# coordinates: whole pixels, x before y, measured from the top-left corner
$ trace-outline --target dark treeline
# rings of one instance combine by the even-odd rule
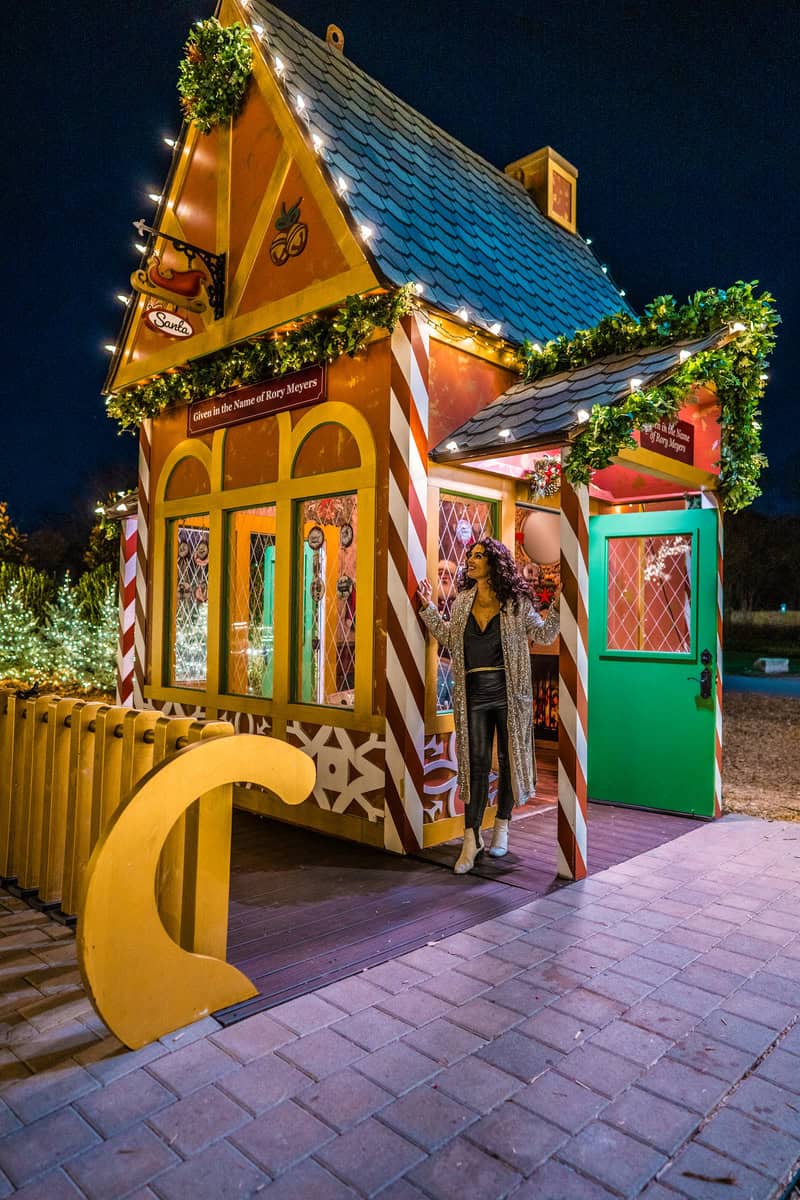
[[[778,610],[783,603],[791,610],[800,609],[800,516],[766,516],[750,509],[726,518],[724,526],[725,546],[724,577],[726,610]]]

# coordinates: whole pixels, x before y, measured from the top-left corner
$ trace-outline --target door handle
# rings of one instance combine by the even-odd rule
[[[701,699],[711,699],[712,687],[711,668],[708,666],[701,671],[700,677],[687,677],[687,680],[698,682],[700,686],[700,690],[699,694]]]

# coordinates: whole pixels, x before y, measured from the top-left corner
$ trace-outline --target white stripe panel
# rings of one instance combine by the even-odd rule
[[[135,621],[135,599],[133,599],[122,612],[121,619],[123,629],[127,630],[133,626]]]
[[[410,340],[401,322],[397,322],[391,336],[391,352],[402,374],[408,388],[412,391],[411,365],[413,354]]]
[[[404,757],[395,739],[393,732],[387,723],[386,736],[386,763],[391,776],[397,787],[404,812],[419,844],[422,845],[422,805],[411,778],[406,769]]]
[[[563,767],[559,763],[558,785],[559,809],[563,812],[585,864],[587,860],[587,827],[585,818],[580,806],[577,802],[577,796]],[[571,872],[566,871],[567,877],[572,877]]]
[[[394,563],[390,556],[388,576],[388,593],[391,606],[401,626],[412,655],[418,668],[420,678],[424,678],[424,669],[426,642],[420,629],[413,607],[407,597],[403,583],[400,578]]]
[[[400,489],[394,477],[390,473],[388,490],[390,520],[397,531],[402,545],[406,550],[411,568],[417,579],[425,578],[427,574],[427,557]]]
[[[559,676],[559,710],[565,730],[575,750],[577,759],[580,764],[584,777],[587,777],[588,749],[586,731],[579,720],[576,707],[561,676]]]
[[[424,724],[423,715],[415,705],[411,691],[407,684],[399,659],[392,649],[388,646],[387,657],[387,683],[401,713],[406,731],[413,744],[420,761],[424,758]]]
[[[412,487],[420,500],[422,512],[426,512],[427,480],[427,473],[425,465],[420,455],[407,418],[400,402],[393,391],[390,391],[390,432],[407,466]],[[428,424],[424,421],[423,428]]]

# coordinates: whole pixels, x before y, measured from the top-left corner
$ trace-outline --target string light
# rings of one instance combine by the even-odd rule
[[[590,420],[590,414],[587,410],[583,408],[576,409],[576,417],[578,422],[582,424]]]
[[[374,236],[374,229],[369,226],[365,224],[361,224],[359,227],[362,238],[367,241]]]
[[[324,145],[323,139],[316,133],[312,133],[312,141],[315,151],[319,153],[322,149]]]
[[[585,239],[585,243],[588,247],[592,245],[593,240],[590,236]]]
[[[122,304],[126,306],[130,303],[131,296],[126,296],[122,294],[117,294],[116,299]]]
[[[500,322],[495,322],[489,326],[489,330],[493,335],[498,335],[502,332],[502,326]]]
[[[276,72],[279,76],[283,74],[285,70],[285,64],[279,56],[274,57],[274,64]]]
[[[538,342],[532,343],[532,349],[538,354],[542,354],[542,346]]]
[[[499,432],[499,436],[507,440],[512,437],[512,431],[509,429],[500,429]]]
[[[601,271],[605,274],[609,273],[608,272],[608,266],[604,264],[605,265],[601,265]]]
[[[104,344],[104,350],[111,354],[116,353],[117,348],[116,345],[110,344]]]
[[[458,309],[455,315],[464,322],[468,321],[469,317],[469,313],[466,307],[462,307]]]
[[[746,327],[744,323],[737,321],[731,325],[731,331],[735,333],[742,332],[746,331]]]
[[[631,393],[637,391],[643,386],[644,380],[638,377],[634,377],[629,380],[629,385]]]
[[[160,203],[163,198],[161,194],[153,193],[148,193],[149,199],[155,203]]]
[[[624,289],[620,289],[619,292],[620,297],[624,298],[626,295],[626,290]]]
[[[163,139],[164,144],[168,146],[169,148],[174,149],[176,142],[173,138],[164,136]]]
[[[348,184],[344,177],[340,175],[337,182],[337,189],[340,195],[344,195],[348,189]]]
[[[451,452],[458,451],[459,447],[457,442],[451,440],[446,443],[446,449]]]
[[[295,105],[298,113],[300,113],[304,111],[306,107],[306,102],[303,96],[298,93],[296,97]]]
[[[146,245],[137,242],[133,244],[135,248],[140,254],[145,252],[147,248]]]
[[[682,349],[679,353],[679,359],[681,363],[685,362],[692,356],[692,352],[686,349]]]
[[[414,291],[417,296],[420,296],[424,293],[425,289],[424,285],[420,282],[414,282],[413,287]]]
[[[255,34],[257,38],[261,39],[264,34],[264,27],[257,23],[252,24],[252,29]]]

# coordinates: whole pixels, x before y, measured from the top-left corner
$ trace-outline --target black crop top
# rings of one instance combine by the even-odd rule
[[[501,635],[500,615],[498,611],[491,619],[483,632],[471,612],[464,630],[464,646],[465,668],[468,672],[477,668],[504,668]]]

